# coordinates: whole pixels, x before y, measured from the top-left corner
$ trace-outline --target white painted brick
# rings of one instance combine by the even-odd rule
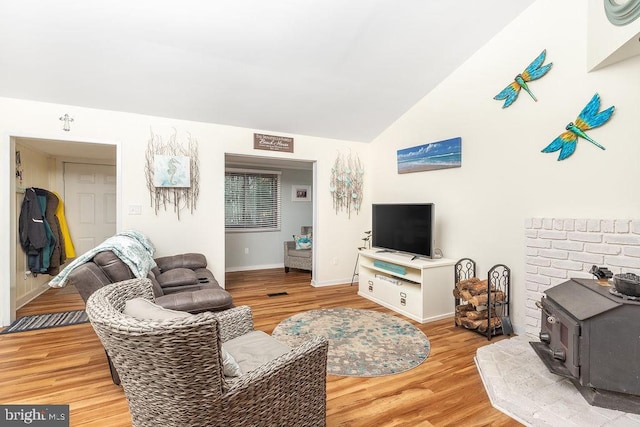
[[[584,279],[594,279],[595,277],[590,273],[586,271],[577,271],[575,272],[570,272],[569,274],[569,278]]]
[[[525,281],[525,287],[527,291],[527,293],[532,292],[538,292],[540,288],[540,286],[538,283],[531,281]]]
[[[527,318],[527,325],[525,329],[525,332],[528,336],[537,337],[540,331],[540,327],[538,325],[538,327],[531,325],[529,325],[529,321]]]
[[[526,273],[535,274],[538,272],[538,267],[534,265],[528,264],[526,264],[525,269],[525,271]]]
[[[561,250],[545,249],[540,249],[539,252],[539,256],[546,257],[546,258],[563,259],[568,259],[568,251]]]
[[[605,233],[611,233],[615,231],[615,228],[614,221],[610,220],[602,220],[601,223],[601,231]]]
[[[525,312],[527,317],[535,318],[539,318],[541,317],[541,313],[539,309],[526,309]]]
[[[618,257],[614,256],[606,256],[605,259],[605,263],[609,266],[616,266],[624,268],[629,268],[640,269],[640,259],[636,258],[627,257],[619,256]]]
[[[538,254],[538,249],[529,247],[526,247],[525,250],[525,255],[528,256],[537,256]]]
[[[604,235],[604,243],[614,244],[633,245],[640,246],[640,236],[629,234],[624,234],[616,235],[611,234]]]
[[[600,224],[600,220],[596,219],[588,219],[587,222],[587,231],[592,232],[599,232],[601,229]]]
[[[584,232],[587,231],[587,220],[585,219],[576,219],[575,222],[575,230],[578,231]]]
[[[631,223],[631,232],[635,234],[640,234],[640,220],[632,220]]]
[[[530,257],[526,257],[526,263],[529,264],[537,266],[549,267],[551,265],[551,261],[550,259],[528,256]]]
[[[537,238],[538,236],[538,231],[533,229],[529,229],[525,230],[525,237],[532,238]]]
[[[590,264],[602,265],[604,262],[604,255],[595,254],[581,253],[575,252],[577,253],[570,253],[569,258],[570,260],[582,262]]]
[[[539,270],[539,274],[550,277],[561,278],[566,278],[568,277],[567,272],[566,270],[557,269],[553,268],[542,268],[542,266]]]
[[[542,228],[547,230],[551,230],[553,227],[553,219],[549,218],[544,218],[542,221]]]
[[[553,219],[553,229],[556,230],[563,230],[563,220],[561,219]]]
[[[595,244],[589,243],[585,245],[585,252],[590,253],[610,255],[616,255],[621,254],[622,250],[621,246],[615,245],[599,244]]]
[[[528,295],[529,297],[525,302],[525,307],[533,309],[538,309],[536,303],[539,302],[541,297],[540,297],[536,299],[531,299],[530,296],[534,294],[533,293],[529,293]]]
[[[628,220],[616,220],[615,223],[615,232],[618,233],[629,233],[630,229],[630,221]]]
[[[584,268],[584,264],[581,262],[572,261],[568,260],[559,260],[555,261],[552,261],[551,266],[552,268],[565,270],[576,271],[582,271]]]
[[[548,277],[545,277],[538,275],[525,274],[525,279],[527,282],[527,286],[529,286],[529,281],[533,284],[537,284],[548,285],[552,282],[551,281]]]
[[[623,249],[623,254],[627,256],[636,257],[640,257],[640,246],[625,246]]]
[[[554,231],[540,230],[538,233],[538,238],[544,239],[565,240],[567,239],[567,233],[563,231]]]
[[[563,229],[566,231],[574,231],[575,229],[575,220],[571,219],[565,219],[564,222]]]
[[[531,218],[525,218],[524,223],[525,230],[526,229],[531,229],[533,225],[533,219]]]
[[[542,219],[540,218],[533,218],[532,221],[532,228],[537,229],[543,228],[542,227]]]
[[[570,240],[597,243],[602,242],[602,235],[597,233],[572,232],[568,232],[566,237]]]
[[[572,251],[577,251],[579,252],[584,250],[584,245],[586,245],[582,242],[570,241],[553,241],[552,244],[552,248],[556,249]]]
[[[546,240],[534,239],[527,238],[526,240],[525,238],[525,244],[527,247],[546,248],[550,248],[551,246],[551,242]]]

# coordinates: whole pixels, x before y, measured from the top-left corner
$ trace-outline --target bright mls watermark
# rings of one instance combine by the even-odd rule
[[[0,427],[19,426],[56,427],[69,427],[69,405],[0,405]]]

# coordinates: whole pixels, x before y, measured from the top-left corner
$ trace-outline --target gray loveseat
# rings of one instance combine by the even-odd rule
[[[150,271],[147,277],[151,281],[156,304],[168,309],[195,313],[221,311],[234,307],[233,300],[230,294],[220,287],[212,272],[206,268],[208,264],[204,255],[193,253],[155,258],[157,266]],[[89,261],[78,266],[69,274],[67,284],[74,285],[83,299],[86,303],[90,295],[106,285],[135,278],[130,268],[117,256],[111,251],[107,250],[98,253]],[[115,384],[120,384],[120,379],[108,356],[107,357],[112,378]]]
[[[169,309],[197,313],[205,311],[218,311],[230,308],[234,305],[231,295],[221,287],[207,266],[205,255],[194,253],[185,254],[155,258],[157,266],[150,271],[147,277],[151,280],[157,304]],[[69,274],[68,283],[74,285],[85,302],[94,291],[108,284],[135,278],[130,268],[111,251],[103,251],[95,255],[92,260],[77,267]]]

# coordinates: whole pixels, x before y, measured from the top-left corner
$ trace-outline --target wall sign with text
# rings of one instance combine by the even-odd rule
[[[294,139],[289,137],[285,137],[279,136],[269,135],[254,133],[254,149],[259,149],[264,150],[275,151],[288,152],[293,153],[293,147]]]

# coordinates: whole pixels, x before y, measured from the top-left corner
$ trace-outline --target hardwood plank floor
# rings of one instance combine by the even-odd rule
[[[227,273],[226,282],[237,306],[247,304],[253,308],[256,329],[271,333],[279,322],[298,312],[319,308],[344,307],[369,309],[400,316],[420,328],[431,341],[431,353],[423,364],[407,372],[389,376],[370,378],[327,376],[327,426],[520,426],[517,422],[491,406],[473,361],[476,349],[502,338],[497,336],[490,342],[478,334],[454,327],[451,318],[426,324],[420,324],[358,296],[357,286],[343,285],[318,288],[310,287],[310,273],[293,270],[287,274],[280,269]],[[70,404],[71,426],[131,426],[130,417],[122,389],[111,382],[103,348],[89,324],[43,330],[0,335],[0,404]],[[50,289],[18,311],[18,316],[83,308],[83,301],[73,289]],[[286,295],[268,297],[269,293],[287,292]]]

